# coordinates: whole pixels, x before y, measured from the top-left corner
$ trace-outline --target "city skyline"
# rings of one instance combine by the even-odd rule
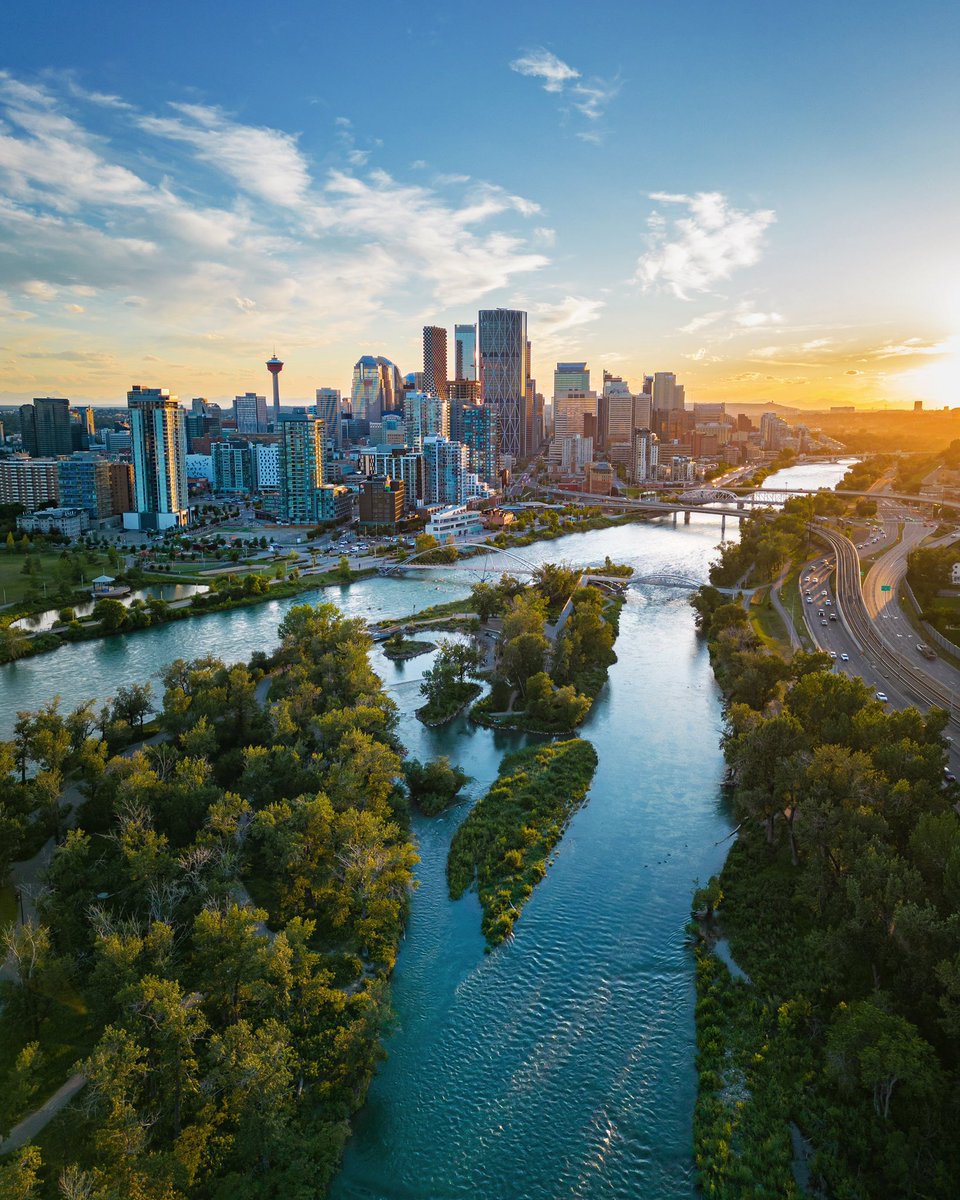
[[[585,359],[640,386],[643,374],[671,370],[684,377],[689,401],[775,402],[801,408],[843,404],[959,404],[954,160],[947,152],[959,86],[951,67],[960,19],[943,5],[919,4],[906,19],[895,5],[810,6],[772,21],[753,3],[721,11],[700,2],[657,14],[614,3],[596,15],[588,32],[575,11],[532,3],[515,22],[478,22],[469,57],[449,14],[434,12],[413,30],[400,9],[373,3],[369,23],[402,64],[406,47],[430,42],[435,76],[422,88],[398,71],[370,75],[354,94],[335,71],[318,74],[313,50],[322,35],[324,62],[349,61],[357,35],[353,17],[287,2],[264,28],[262,13],[242,5],[228,25],[182,5],[192,37],[182,38],[181,4],[162,15],[120,9],[98,29],[67,5],[22,15],[0,66],[0,403],[61,394],[79,403],[120,404],[133,381],[221,401],[267,388],[265,361],[275,348],[287,364],[281,386],[285,403],[308,399],[321,385],[348,391],[357,357],[372,352],[411,372],[422,364],[422,327],[470,325],[484,309],[527,311],[535,379],[547,380],[557,360]],[[145,101],[139,74],[147,53],[166,67]],[[257,71],[235,71],[237,54],[256,46]],[[651,86],[669,64],[672,88]]]

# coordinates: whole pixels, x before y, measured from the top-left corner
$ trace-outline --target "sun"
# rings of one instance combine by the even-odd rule
[[[960,337],[955,336],[947,340],[945,352],[942,357],[905,370],[890,382],[905,399],[921,400],[933,407],[960,407]]]

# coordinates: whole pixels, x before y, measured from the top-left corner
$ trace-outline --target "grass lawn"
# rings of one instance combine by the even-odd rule
[[[0,600],[3,604],[18,605],[24,602],[28,589],[35,585],[42,591],[42,585],[45,581],[50,600],[49,608],[57,603],[53,598],[62,584],[56,573],[62,562],[59,551],[44,551],[33,553],[27,556],[19,553],[0,550]],[[100,573],[117,574],[107,566],[107,557],[90,554],[89,558],[90,566],[86,572],[87,583]],[[33,574],[25,575],[22,570],[28,556],[35,568]]]
[[[812,652],[815,648],[805,623],[804,610],[804,602],[798,583],[800,568],[798,567],[789,572],[784,581],[782,588],[782,602],[793,623],[804,650]]]
[[[788,657],[792,654],[789,634],[783,621],[770,602],[768,588],[755,593],[752,599],[749,614],[753,629],[766,648],[776,653],[781,653]]]

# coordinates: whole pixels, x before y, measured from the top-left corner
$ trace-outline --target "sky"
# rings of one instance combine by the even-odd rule
[[[277,350],[284,401],[309,399],[317,386],[348,387],[360,354],[386,355],[405,372],[421,368],[421,326],[472,322],[479,308],[525,308],[539,390],[550,396],[555,361],[587,359],[597,385],[604,367],[640,386],[643,373],[672,369],[686,386],[687,400],[764,401],[803,407],[905,403],[960,406],[960,163],[955,146],[960,109],[960,6],[942,2],[672,2],[417,4],[383,0],[345,6],[293,0],[142,4],[48,0],[7,13],[0,59],[0,404],[62,394],[77,402],[122,403],[133,382],[218,401],[271,385],[263,362]]]

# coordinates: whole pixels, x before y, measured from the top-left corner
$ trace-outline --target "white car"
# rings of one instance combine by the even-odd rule
[[[841,661],[845,662],[849,662],[849,655],[845,652],[840,655]]]
[[[829,656],[830,654],[831,659],[836,660],[838,656],[836,651],[829,651]]]
[[[876,699],[881,702],[884,703],[888,702],[888,698],[886,694],[882,692],[878,691],[876,694]]]

